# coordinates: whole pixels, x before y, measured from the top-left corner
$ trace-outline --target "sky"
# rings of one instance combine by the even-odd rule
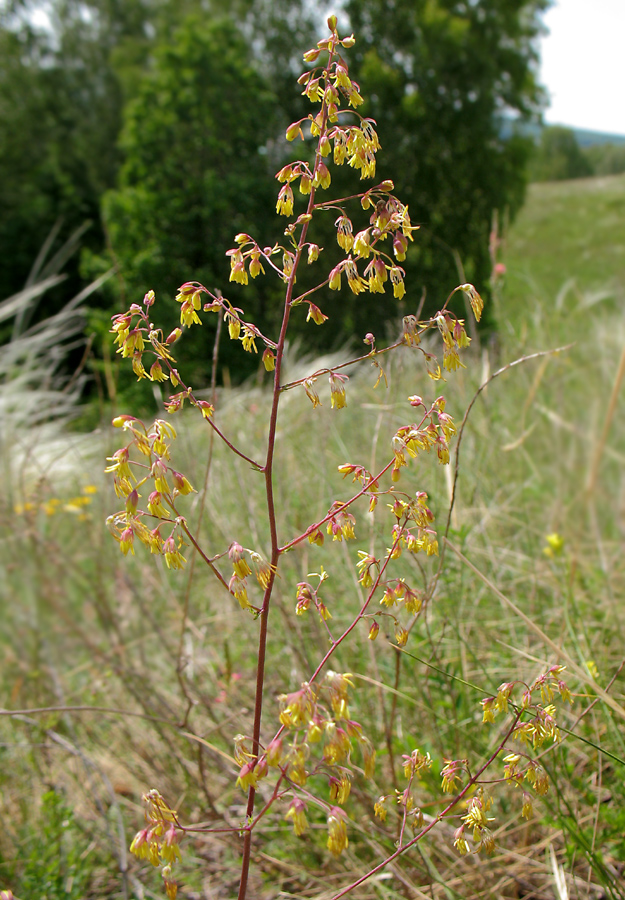
[[[541,40],[541,82],[548,90],[552,104],[545,112],[545,121],[550,124],[559,124],[625,136],[625,0],[558,0],[544,15],[544,23],[550,33]]]

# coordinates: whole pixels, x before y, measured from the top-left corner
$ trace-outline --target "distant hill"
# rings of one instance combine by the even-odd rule
[[[619,146],[625,144],[625,135],[621,135],[576,128],[565,124],[559,127],[569,128],[574,134],[578,144],[582,148],[611,144]],[[505,138],[515,132],[534,137],[537,143],[544,127],[549,127],[555,123],[550,123],[541,126],[534,123],[522,123],[506,117],[502,121],[502,133]]]
[[[625,136],[583,129],[571,128],[580,147],[585,147],[608,144],[621,145],[625,145]]]

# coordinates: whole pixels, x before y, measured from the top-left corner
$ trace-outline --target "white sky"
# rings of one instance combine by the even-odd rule
[[[544,22],[550,33],[541,40],[541,83],[547,88],[551,98],[551,104],[545,113],[545,120],[551,124],[560,124],[625,135],[625,0],[558,0],[544,16]]]

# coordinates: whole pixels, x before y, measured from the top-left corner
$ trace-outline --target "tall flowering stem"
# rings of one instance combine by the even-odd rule
[[[177,889],[173,869],[182,856],[184,836],[191,831],[242,834],[242,853],[238,900],[247,900],[254,829],[281,803],[289,804],[284,818],[298,837],[307,831],[309,814],[326,818],[328,852],[338,858],[349,845],[349,819],[346,809],[354,779],[374,780],[376,748],[351,712],[354,675],[329,669],[338,651],[360,627],[374,643],[383,627],[393,632],[396,648],[403,648],[433,594],[434,579],[419,588],[396,569],[400,556],[437,557],[439,540],[426,492],[400,486],[412,459],[427,457],[448,466],[456,428],[442,395],[427,400],[416,394],[407,398],[405,422],[390,436],[386,457],[372,471],[357,461],[344,462],[337,471],[353,484],[347,499],[333,501],[327,511],[296,535],[278,535],[275,458],[280,400],[285,391],[300,390],[316,408],[322,404],[319,388],[327,377],[332,416],[348,405],[349,368],[369,362],[376,372],[376,387],[387,380],[382,364],[389,353],[402,350],[422,355],[426,385],[463,366],[461,355],[470,342],[464,322],[448,308],[454,293],[463,294],[477,321],[482,313],[482,298],[471,283],[455,287],[433,317],[405,316],[398,340],[379,349],[374,334],[363,335],[366,352],[292,382],[283,382],[283,363],[290,318],[297,306],[305,310],[312,328],[326,323],[327,294],[346,288],[355,295],[392,293],[400,301],[406,293],[402,264],[415,231],[407,207],[395,195],[389,178],[359,193],[328,201],[317,198],[331,186],[330,153],[334,165],[349,164],[363,180],[374,178],[379,144],[374,121],[357,112],[363,100],[342,53],[355,43],[353,36],[340,38],[335,16],[329,17],[329,35],[303,55],[312,66],[298,81],[317,111],[287,128],[286,140],[304,139],[304,129],[315,139],[314,160],[287,162],[278,173],[277,214],[294,217],[294,184],[306,199],[305,210],[285,227],[285,243],[265,248],[251,235],[239,233],[230,251],[230,281],[243,284],[266,273],[284,283],[284,306],[278,339],[265,334],[222,294],[190,280],[179,288],[180,326],[166,336],[152,323],[153,291],[113,319],[112,329],[121,356],[129,359],[137,378],[171,384],[173,391],[164,404],[168,416],[147,425],[129,414],[113,420],[126,439],[107,461],[121,507],[106,522],[123,555],[133,554],[140,543],[174,571],[186,565],[185,548],[191,544],[239,615],[251,614],[259,624],[251,734],[234,737],[234,760],[239,770],[236,784],[247,796],[245,819],[239,825],[187,827],[155,788],[145,795],[146,824],[133,841],[131,851],[160,869],[168,899],[175,900]],[[405,788],[377,799],[372,810],[383,822],[392,809],[400,842],[395,852],[334,896],[340,898],[413,846],[444,820],[457,818],[454,845],[462,856],[471,851],[465,834],[471,833],[477,853],[493,851],[489,785],[508,782],[514,787],[524,785],[522,815],[531,810],[531,791],[541,796],[547,788],[546,774],[534,752],[546,741],[559,739],[554,698],[571,699],[555,665],[531,685],[508,682],[482,704],[484,723],[493,723],[497,714],[512,716],[494,750],[472,775],[470,760],[444,759],[440,792],[454,796],[427,826],[419,802],[420,772],[433,764],[417,747],[404,757]],[[299,687],[281,694],[274,715],[264,711],[266,665],[272,595],[283,555],[307,540],[313,547],[356,540],[357,512],[364,507],[385,522],[384,544],[358,550],[353,569],[362,592],[359,607],[343,620],[340,631],[332,621],[332,595],[326,590],[330,574],[321,566],[294,587],[296,616],[318,615],[330,645]],[[223,444],[264,478],[265,518],[270,540],[269,558],[232,538],[228,546],[209,553],[187,522],[184,503],[194,486],[171,462],[176,431],[170,420],[186,404],[196,409]],[[259,353],[273,383],[264,460],[253,458],[216,424],[215,397],[204,401],[182,377],[173,353],[183,330],[202,323],[201,313],[216,313],[245,353]],[[317,265],[323,248],[308,238],[313,219],[333,212],[337,241],[344,257],[318,280],[316,287],[297,295],[294,287],[302,264]],[[504,751],[504,775],[486,782],[482,777]],[[270,787],[259,804],[257,789],[263,779]],[[359,231],[353,220],[365,210],[368,220]],[[436,338],[424,349],[422,338],[428,330]],[[464,815],[458,813],[458,803],[467,797]],[[262,733],[275,735],[263,745]]]

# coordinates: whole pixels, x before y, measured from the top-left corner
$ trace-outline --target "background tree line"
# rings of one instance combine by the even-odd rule
[[[284,225],[275,218],[276,168],[310,149],[285,143],[284,126],[310,110],[294,80],[302,71],[301,54],[325,29],[325,17],[305,0],[232,0],[227,17],[211,0],[14,0],[3,5],[0,23],[0,297],[19,291],[46,237],[60,218],[58,244],[88,219],[81,254],[68,262],[72,285],[77,288],[115,263],[118,273],[101,291],[90,316],[89,328],[104,336],[110,314],[154,287],[173,325],[177,313],[172,298],[180,282],[193,279],[221,289],[265,329],[272,330],[281,285],[261,278],[241,294],[229,283],[226,253],[236,232],[244,229],[270,244],[280,239]],[[489,275],[488,235],[494,209],[514,215],[522,203],[532,141],[518,133],[502,137],[501,117],[515,112],[525,119],[537,116],[543,97],[536,80],[536,40],[545,0],[382,0],[344,0],[343,25],[357,34],[357,44],[349,54],[350,75],[359,82],[366,102],[361,111],[377,120],[381,146],[380,179],[392,172],[398,194],[409,204],[412,220],[422,226],[405,264],[410,291],[402,305],[387,296],[356,298],[344,291],[323,301],[340,305],[339,330],[305,329],[307,348],[318,350],[374,332],[382,342],[396,317],[415,311],[424,290],[427,309],[437,309],[458,279],[456,259],[461,258],[467,278],[485,289]],[[205,382],[209,371],[206,331],[184,338],[195,342],[193,385]],[[314,238],[324,248],[328,267],[337,252],[332,217]],[[227,344],[221,357],[234,379],[248,374]],[[39,24],[38,9],[47,9],[50,24]],[[61,303],[52,292],[46,303]]]
[[[574,130],[561,126],[548,126],[543,129],[530,160],[529,174],[532,181],[545,181],[562,180],[599,175],[607,175],[618,174],[625,171],[625,141],[621,144],[609,142],[582,147],[578,141]]]

